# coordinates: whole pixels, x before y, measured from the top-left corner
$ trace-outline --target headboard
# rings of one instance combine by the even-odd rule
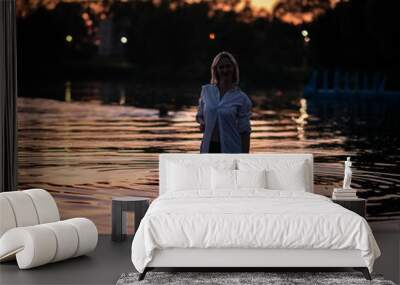
[[[268,160],[285,159],[304,160],[305,162],[307,178],[307,185],[306,192],[313,192],[313,154],[291,153],[273,153],[251,154],[203,154],[169,153],[159,154],[159,193],[160,195],[166,192],[167,178],[167,165],[168,161],[179,159],[183,159],[198,160],[198,159],[210,161],[212,163],[213,160],[228,159],[250,158]]]

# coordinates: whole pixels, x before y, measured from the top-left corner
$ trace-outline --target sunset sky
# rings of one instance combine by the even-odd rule
[[[271,10],[273,6],[277,0],[252,0],[252,3],[255,7],[260,8],[266,8],[267,10]]]
[[[44,1],[38,0],[27,0],[29,1],[21,0],[16,0],[17,4],[17,7],[20,7],[25,6],[30,8],[35,7],[36,7],[40,4],[41,4],[51,9],[55,7],[57,3],[64,1],[65,2],[79,2],[82,0],[42,0]],[[271,11],[273,6],[278,0],[251,0],[252,5],[256,8],[264,8],[268,10],[269,11]],[[187,0],[187,2],[198,2],[202,0],[200,0]],[[97,4],[102,2],[98,1],[94,0],[96,1],[91,1],[92,3]],[[120,0],[118,1],[124,2],[128,2],[131,0]],[[84,2],[91,2],[90,1],[81,1]],[[154,0],[148,0],[151,1],[156,1]],[[114,0],[117,1],[119,0]]]
[[[111,2],[105,2],[98,0],[26,0],[16,0],[17,6],[17,11],[18,15],[24,16],[39,6],[43,5],[49,9],[54,9],[58,3],[63,2],[80,2],[89,7],[97,14],[104,13],[107,9]],[[272,12],[274,5],[280,1],[278,0],[250,0],[251,4],[255,11],[263,8],[269,12]],[[285,15],[280,17],[283,21],[290,22],[295,24],[299,24],[304,21],[311,21],[315,15],[308,13],[309,14],[293,15]],[[195,3],[208,0],[185,0],[186,2],[191,3]],[[218,8],[223,8],[222,1],[217,4]],[[114,0],[113,1],[127,2],[135,0]],[[341,0],[331,0],[331,2],[333,5]],[[161,2],[161,0],[147,0],[155,2]],[[236,8],[241,9],[242,6],[240,5]],[[259,14],[260,15],[266,15],[263,13]]]

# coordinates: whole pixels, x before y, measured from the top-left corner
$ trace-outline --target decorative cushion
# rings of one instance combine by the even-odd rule
[[[274,190],[302,191],[306,191],[307,185],[307,166],[304,160],[284,159],[269,160],[257,159],[238,159],[237,161],[239,170],[254,170],[267,169],[267,188]]]
[[[266,188],[267,185],[266,170],[254,170],[250,171],[246,170],[240,170],[218,169],[212,168],[211,173],[212,181],[211,185],[212,190],[217,191],[222,190],[226,191],[230,191],[239,190],[243,188],[249,189],[250,188],[255,189]]]
[[[171,191],[182,191],[196,189],[207,189],[211,187],[209,178],[210,174],[210,167],[202,166],[187,166],[179,164],[171,163],[169,165],[169,172],[170,174],[168,178],[168,189]]]
[[[167,191],[171,191],[200,190],[211,190],[211,167],[218,169],[235,169],[235,160],[231,159],[212,160],[206,159],[190,160],[192,159],[178,159],[174,160],[168,161],[167,168]]]
[[[267,188],[267,171],[264,169],[260,170],[236,170],[237,180],[237,186],[239,189],[242,188]]]
[[[224,169],[220,169],[212,168],[211,171],[211,189],[215,191],[220,190],[222,189],[231,191],[237,189],[236,170]]]

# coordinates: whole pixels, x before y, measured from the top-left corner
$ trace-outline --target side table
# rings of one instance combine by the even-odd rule
[[[353,198],[351,199],[332,199],[333,202],[338,204],[345,208],[350,210],[358,214],[364,218],[366,217],[366,200],[361,198]]]
[[[135,228],[135,233],[137,229],[149,206],[150,202],[150,198],[140,197],[112,197],[112,241],[121,241],[126,239],[127,227],[126,220],[126,212],[134,212]]]

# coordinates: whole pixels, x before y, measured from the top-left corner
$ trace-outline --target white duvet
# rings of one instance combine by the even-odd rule
[[[136,269],[141,273],[152,258],[155,249],[176,248],[264,248],[339,249],[359,249],[371,273],[374,261],[381,254],[367,222],[360,216],[334,203],[327,198],[320,195],[304,192],[268,190],[251,190],[226,193],[220,193],[218,197],[204,193],[200,196],[197,192],[186,191],[179,193],[165,194],[154,200],[145,216],[141,222],[133,241],[132,248],[132,261]]]

